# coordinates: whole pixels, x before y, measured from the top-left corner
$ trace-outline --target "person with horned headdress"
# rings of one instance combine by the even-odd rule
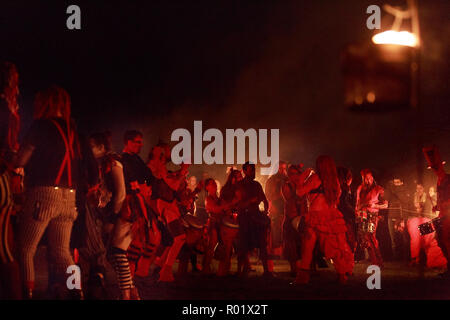
[[[358,188],[356,194],[356,204],[355,211],[358,227],[359,244],[363,249],[367,249],[371,263],[383,267],[383,262],[376,234],[378,223],[380,219],[379,212],[380,209],[386,209],[388,206],[388,201],[383,198],[384,193],[384,189],[375,182],[372,172],[368,169],[364,169],[361,171],[362,183]]]
[[[347,243],[346,234],[347,228],[342,214],[337,208],[341,191],[334,161],[331,157],[322,155],[317,158],[316,163],[317,174],[312,169],[308,169],[303,172],[299,178],[300,182],[296,190],[297,196],[301,197],[307,194],[310,205],[308,211],[305,215],[304,224],[301,228],[302,240],[301,259],[297,264],[297,274],[294,284],[304,284],[309,282],[310,274],[310,268],[314,250],[316,243],[319,243],[320,250],[326,258],[333,260],[334,266],[338,275],[339,282],[343,284],[347,281],[348,275],[352,273],[354,263],[353,254]]]
[[[423,148],[423,152],[430,168],[434,171],[438,179],[437,184],[437,203],[433,210],[435,211],[439,211],[439,224],[437,225],[436,232],[438,243],[447,261],[447,271],[441,275],[450,278],[450,174],[446,173],[440,156],[439,149],[435,146]]]
[[[19,252],[25,289],[25,298],[31,298],[33,293],[35,278],[34,264],[33,260],[37,246],[45,231],[47,232],[49,264],[49,287],[56,298],[80,297],[82,291],[76,290],[67,291],[66,281],[68,276],[66,272],[68,267],[75,264],[70,251],[70,242],[73,223],[77,216],[76,201],[76,191],[79,180],[79,168],[81,156],[79,141],[74,122],[71,118],[71,106],[70,97],[66,90],[58,86],[53,85],[47,89],[37,92],[34,103],[34,121],[24,140],[18,155],[16,166],[25,168],[25,185],[27,189],[24,206],[19,218],[19,231],[18,236]]]
[[[20,276],[19,268],[14,252],[14,238],[12,222],[14,218],[14,208],[13,193],[20,192],[21,178],[20,171],[14,170],[12,163],[19,146],[18,142],[18,138],[20,119],[18,112],[19,107],[17,102],[17,98],[19,93],[18,82],[18,74],[16,66],[10,62],[0,62],[0,299],[21,299]]]

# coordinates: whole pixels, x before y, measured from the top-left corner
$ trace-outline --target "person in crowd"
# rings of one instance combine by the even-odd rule
[[[195,178],[195,184],[191,182],[194,180],[192,175],[188,180],[181,184],[179,189],[177,192],[178,205],[185,227],[186,237],[186,241],[179,253],[178,257],[179,261],[178,272],[179,276],[185,275],[187,272],[189,261],[190,260],[192,267],[192,272],[201,272],[197,265],[197,253],[203,253],[206,240],[204,229],[204,222],[199,219],[195,214],[195,202],[197,195],[203,188],[203,181],[198,182]]]
[[[428,199],[430,203],[431,207],[431,209],[437,205],[437,196],[436,189],[434,187],[430,187],[428,193]]]
[[[124,138],[125,147],[121,156],[126,194],[125,201],[121,209],[120,216],[116,222],[111,244],[111,256],[121,292],[121,299],[125,300],[136,299],[140,299],[139,293],[136,287],[133,279],[133,275],[140,256],[144,254],[151,255],[151,248],[144,244],[152,242],[149,236],[153,236],[157,237],[157,231],[154,227],[151,233],[148,227],[153,227],[151,215],[151,211],[147,204],[147,200],[152,192],[152,183],[154,179],[153,175],[139,155],[143,144],[143,134],[136,130],[125,131]],[[135,246],[134,250],[128,251],[133,240],[138,242]],[[148,239],[148,241],[141,241],[141,239]],[[153,242],[157,242],[156,238]]]
[[[220,236],[223,246],[223,255],[219,262],[217,276],[226,276],[229,274],[231,266],[231,260],[234,244],[238,237],[239,226],[236,212],[237,198],[236,193],[238,185],[243,178],[241,171],[234,169],[230,169],[227,180],[220,192],[220,200],[229,205],[225,211],[220,229]]]
[[[447,271],[440,275],[446,278],[450,278],[450,174],[446,173],[440,156],[439,149],[435,146],[423,148],[423,151],[429,165],[436,175],[438,179],[437,184],[437,203],[433,210],[435,211],[439,211],[439,223],[436,229],[436,235],[439,247],[440,247],[447,261]]]
[[[263,277],[273,277],[273,272],[269,269],[268,256],[268,238],[270,227],[270,219],[267,215],[268,209],[268,202],[263,191],[261,184],[255,180],[255,165],[247,161],[243,166],[243,170],[245,178],[238,183],[237,198],[238,204],[239,237],[238,260],[238,264],[243,268],[238,270],[243,277],[247,276],[250,270],[249,257],[250,250],[257,248],[260,252],[260,257],[264,270]],[[260,212],[259,205],[262,201],[264,205],[264,211]]]
[[[287,173],[287,163],[283,161],[280,161],[277,173],[269,177],[265,185],[265,194],[269,203],[269,217],[271,218],[270,239],[269,246],[270,250],[273,255],[281,256],[282,245],[283,243],[282,236],[284,209],[285,204],[281,192],[282,185],[288,180]]]
[[[348,278],[348,275],[352,273],[354,262],[353,254],[347,242],[346,235],[347,228],[342,214],[337,208],[341,191],[335,164],[333,158],[324,155],[317,157],[316,164],[317,174],[311,169],[305,170],[300,177],[300,182],[296,190],[297,196],[302,197],[307,194],[310,205],[305,217],[302,233],[302,240],[301,259],[297,265],[297,274],[294,284],[304,284],[309,282],[310,274],[310,268],[313,257],[313,252],[317,241],[321,250],[325,257],[333,260],[334,266],[338,275],[338,279],[341,284],[345,284]]]
[[[409,209],[411,202],[411,197],[410,192],[403,180],[396,175],[391,181],[388,187],[385,191],[385,197],[388,201],[389,207],[387,218],[388,218],[388,227],[391,243],[391,247],[394,260],[406,260],[408,255],[407,252],[407,246],[408,240],[404,231],[405,222],[408,214],[407,211]]]
[[[19,267],[15,251],[14,244],[16,236],[13,232],[13,219],[15,218],[14,199],[13,193],[21,193],[21,188],[22,172],[13,168],[14,159],[19,147],[18,138],[19,129],[20,125],[19,106],[17,101],[19,92],[19,75],[14,63],[2,61],[0,64],[0,299],[21,299],[22,297],[20,274]]]
[[[296,193],[297,187],[300,183],[299,177],[300,178],[302,171],[301,166],[297,165],[290,165],[287,171],[288,180],[282,185],[282,193],[285,203],[284,210],[283,233],[283,257],[289,261],[291,276],[296,277],[296,263],[301,257],[301,237],[299,228],[303,223],[308,207],[306,195],[299,197]]]
[[[414,194],[414,206],[418,214],[423,214],[425,211],[425,207],[427,200],[427,196],[425,192],[424,186],[421,184],[417,184],[416,187],[416,191]]]
[[[338,207],[339,210],[343,215],[347,228],[347,241],[352,252],[355,252],[357,243],[356,238],[357,231],[356,227],[355,212],[355,203],[356,199],[351,189],[352,179],[352,175],[351,171],[347,168],[343,167],[338,167],[337,170],[339,178],[341,190],[341,194]]]
[[[86,297],[92,299],[104,299],[109,297],[105,287],[106,270],[108,266],[107,257],[107,251],[111,243],[114,226],[120,214],[126,195],[124,176],[120,156],[112,151],[111,134],[108,132],[99,132],[90,135],[88,142],[91,154],[95,160],[96,179],[94,183],[88,183],[86,195],[84,201],[79,201],[79,216],[76,222],[80,221],[79,233],[82,239],[79,247],[80,259],[86,262],[89,271],[86,292]],[[84,154],[86,159],[89,153],[86,151]],[[79,191],[78,195],[84,194]]]
[[[410,239],[410,265],[418,268],[419,277],[423,277],[425,266],[429,268],[445,268],[446,264],[446,260],[442,253],[442,251],[438,245],[435,237],[435,233],[431,233],[422,235],[420,233],[419,226],[425,223],[429,223],[431,220],[430,218],[431,208],[427,206],[428,199],[425,191],[423,185],[417,184],[414,196],[414,206],[416,210],[416,214],[410,214],[407,223],[407,229]]]
[[[214,254],[214,250],[221,240],[220,239],[220,233],[222,221],[224,217],[225,212],[235,205],[235,202],[227,203],[219,198],[217,191],[217,185],[214,179],[208,178],[205,182],[205,188],[207,192],[207,196],[205,200],[205,207],[207,211],[209,216],[208,223],[208,243],[203,262],[203,268],[202,272],[205,274],[211,274],[211,262]]]
[[[171,245],[165,248],[164,251],[156,262],[160,269],[159,274],[159,281],[164,282],[174,282],[174,277],[172,268],[178,255],[186,240],[186,235],[178,205],[177,194],[181,184],[185,181],[188,173],[189,164],[182,164],[180,169],[174,172],[170,172],[166,166],[170,159],[170,147],[164,143],[160,143],[152,149],[149,156],[148,167],[155,178],[154,190],[152,198],[156,200],[156,204],[157,212],[165,224],[173,241]]]
[[[46,230],[48,241],[49,273],[50,291],[55,298],[62,298],[67,297],[67,268],[75,263],[70,251],[70,242],[73,223],[77,216],[76,201],[76,189],[79,182],[79,164],[81,157],[80,148],[74,122],[71,118],[71,104],[69,94],[63,88],[54,85],[37,93],[34,102],[34,121],[24,140],[17,159],[16,166],[25,169],[25,183],[27,190],[24,206],[19,218],[19,228],[18,241],[25,297],[32,298],[35,281],[34,258],[37,246]],[[69,290],[70,295],[76,298],[81,296],[81,290]]]
[[[368,169],[361,170],[362,183],[358,188],[356,194],[356,205],[355,212],[358,225],[359,241],[361,247],[368,250],[370,260],[372,264],[382,267],[383,265],[383,261],[376,236],[377,225],[380,219],[379,212],[380,209],[386,209],[388,206],[388,201],[383,198],[384,190],[381,186],[377,185],[373,177],[372,172]]]

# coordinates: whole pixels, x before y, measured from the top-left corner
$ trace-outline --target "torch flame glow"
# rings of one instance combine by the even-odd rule
[[[376,44],[392,44],[412,47],[416,47],[418,44],[418,38],[413,34],[407,31],[395,31],[391,30],[376,34],[372,37],[372,41]]]

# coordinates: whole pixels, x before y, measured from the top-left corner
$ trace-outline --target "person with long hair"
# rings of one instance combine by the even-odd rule
[[[351,171],[347,168],[343,167],[338,167],[337,170],[340,184],[341,188],[341,194],[338,207],[342,214],[346,223],[347,229],[347,241],[352,251],[355,252],[357,242],[356,239],[356,234],[355,207],[355,202],[356,200],[351,188],[351,184],[353,179]]]
[[[149,155],[149,160],[147,164],[155,178],[155,186],[153,191],[152,198],[155,202],[156,210],[161,218],[165,223],[167,229],[173,241],[170,245],[166,247],[161,255],[155,262],[159,270],[159,282],[173,282],[175,279],[173,273],[173,265],[181,249],[186,241],[186,233],[181,218],[181,214],[178,206],[177,193],[181,185],[187,178],[189,164],[182,164],[180,169],[174,172],[170,172],[166,166],[170,159],[170,147],[164,143],[160,143],[152,149]]]
[[[10,62],[0,62],[0,299],[20,299],[21,297],[19,266],[15,257],[14,248],[14,238],[12,220],[14,217],[14,208],[13,193],[20,192],[20,187],[21,181],[20,172],[13,169],[12,163],[19,146],[18,141],[18,135],[20,123],[20,118],[18,113],[19,107],[17,99],[19,93],[18,82],[19,78],[16,66]]]
[[[63,88],[53,85],[47,89],[40,91],[36,94],[34,105],[34,121],[24,140],[18,155],[17,167],[25,167],[25,176],[26,196],[23,210],[19,216],[19,231],[18,238],[20,258],[26,298],[31,298],[33,293],[35,278],[34,264],[33,260],[37,246],[45,231],[47,231],[48,240],[49,274],[50,289],[55,298],[66,298],[68,293],[66,283],[68,266],[74,265],[74,260],[70,251],[70,240],[73,223],[77,216],[76,201],[76,190],[79,179],[79,162],[81,158],[81,154],[74,122],[71,118],[71,107],[70,96]],[[70,295],[75,298],[81,294],[81,290],[70,290]]]
[[[78,206],[80,215],[76,222],[80,221],[80,227],[81,243],[79,248],[80,256],[89,269],[86,294],[86,298],[99,299],[108,298],[104,282],[106,274],[107,265],[107,250],[111,241],[113,228],[116,222],[119,217],[126,194],[123,171],[123,167],[120,161],[120,156],[112,151],[111,136],[109,132],[99,132],[91,135],[88,140],[90,150],[89,151],[95,160],[95,168],[97,172],[95,183],[90,183],[84,199]],[[87,151],[84,156],[87,157]]]
[[[309,211],[305,214],[304,225],[300,227],[302,231],[302,240],[301,259],[297,264],[297,276],[293,284],[304,284],[309,282],[311,262],[313,258],[313,252],[317,241],[320,249],[326,258],[332,259],[335,268],[338,275],[339,282],[343,284],[347,282],[348,274],[352,273],[354,263],[353,258],[353,254],[347,243],[345,234],[347,230],[342,214],[337,208],[341,191],[334,161],[331,157],[323,155],[317,158],[316,163],[317,174],[312,169],[308,169],[303,172],[300,178],[300,183],[297,187],[296,193],[300,197],[307,195],[310,204]]]
[[[379,209],[386,209],[388,206],[388,201],[383,198],[384,194],[384,189],[375,182],[372,172],[368,169],[364,169],[361,171],[362,183],[358,188],[356,194],[356,204],[355,211],[358,227],[358,243],[363,249],[367,249],[371,263],[383,267],[383,262],[378,241],[376,237],[376,232],[378,223],[381,218],[379,214]]]

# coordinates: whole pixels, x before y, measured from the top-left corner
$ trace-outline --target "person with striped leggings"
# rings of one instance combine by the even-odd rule
[[[134,256],[132,252],[129,256],[127,251],[134,240],[134,247],[139,239],[145,238],[145,233],[150,232],[147,227],[150,222],[145,198],[149,197],[151,193],[151,185],[153,178],[152,174],[143,161],[139,156],[143,143],[143,134],[136,130],[130,130],[124,133],[124,142],[125,146],[121,158],[123,168],[126,191],[126,198],[119,217],[116,223],[112,242],[111,255],[119,286],[121,293],[121,299],[126,300],[139,300],[140,296],[133,280],[133,272],[135,268],[135,260],[140,258]],[[130,267],[130,258],[133,260]]]
[[[77,210],[75,201],[78,176],[79,162],[81,155],[74,123],[70,116],[71,107],[69,94],[62,88],[54,85],[37,93],[34,103],[34,121],[26,136],[19,152],[16,166],[25,168],[25,178],[26,196],[24,206],[18,217],[18,233],[19,257],[21,265],[25,297],[32,298],[35,281],[35,273],[33,259],[39,242],[46,231],[48,236],[49,290],[54,298],[79,298],[82,294],[81,290],[76,289],[68,291],[66,283],[68,275],[66,272],[68,267],[75,264],[70,251],[70,240],[73,223],[77,216]]]

